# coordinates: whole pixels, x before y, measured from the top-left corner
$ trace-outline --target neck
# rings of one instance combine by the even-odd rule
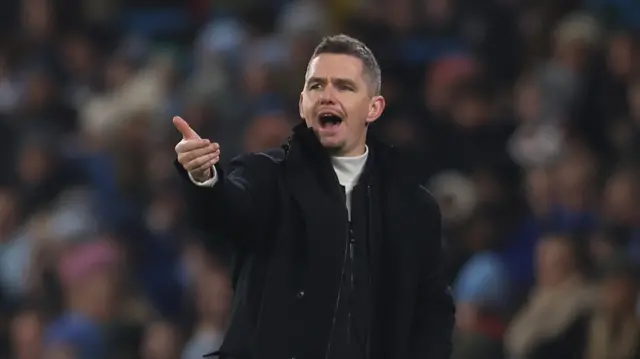
[[[360,157],[366,154],[367,152],[367,147],[363,145],[362,147],[358,147],[357,150],[349,151],[350,152],[338,153],[332,154],[332,157],[337,158],[351,158]]]
[[[333,151],[329,151],[330,155],[333,157],[358,157],[364,155],[366,152],[366,144],[363,142],[352,149],[342,150]]]

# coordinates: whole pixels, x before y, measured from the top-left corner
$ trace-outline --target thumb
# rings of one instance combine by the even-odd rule
[[[189,125],[185,120],[178,116],[174,117],[173,118],[173,123],[175,127],[182,135],[184,139],[199,139],[201,138]]]

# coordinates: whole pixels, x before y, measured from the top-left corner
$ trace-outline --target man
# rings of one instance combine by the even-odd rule
[[[386,102],[380,95],[381,76],[378,64],[370,50],[356,39],[343,35],[325,38],[317,47],[310,61],[299,103],[302,123],[294,128],[290,141],[282,149],[241,156],[233,161],[227,173],[218,166],[220,147],[202,138],[180,117],[174,118],[174,124],[184,137],[176,147],[178,169],[184,181],[186,198],[196,224],[206,231],[224,233],[234,247],[236,258],[234,278],[235,299],[232,317],[223,345],[215,354],[223,358],[386,359],[444,359],[450,356],[454,309],[443,271],[439,209],[435,201],[402,166],[392,150],[367,136],[368,125],[380,118]]]

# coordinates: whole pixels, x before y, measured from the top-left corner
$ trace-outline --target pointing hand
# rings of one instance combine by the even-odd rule
[[[177,130],[182,134],[183,138],[175,147],[178,161],[186,171],[188,171],[194,179],[200,182],[204,182],[212,177],[212,167],[219,161],[220,151],[220,147],[218,143],[211,143],[209,140],[203,139],[193,130],[185,120],[180,117],[173,117],[173,123]]]

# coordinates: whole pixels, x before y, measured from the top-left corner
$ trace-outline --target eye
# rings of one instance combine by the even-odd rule
[[[355,89],[353,85],[346,83],[341,83],[337,85],[337,88],[341,91],[355,91]]]
[[[308,90],[316,90],[321,88],[320,84],[316,83],[312,84],[310,84],[308,88],[310,89]]]

